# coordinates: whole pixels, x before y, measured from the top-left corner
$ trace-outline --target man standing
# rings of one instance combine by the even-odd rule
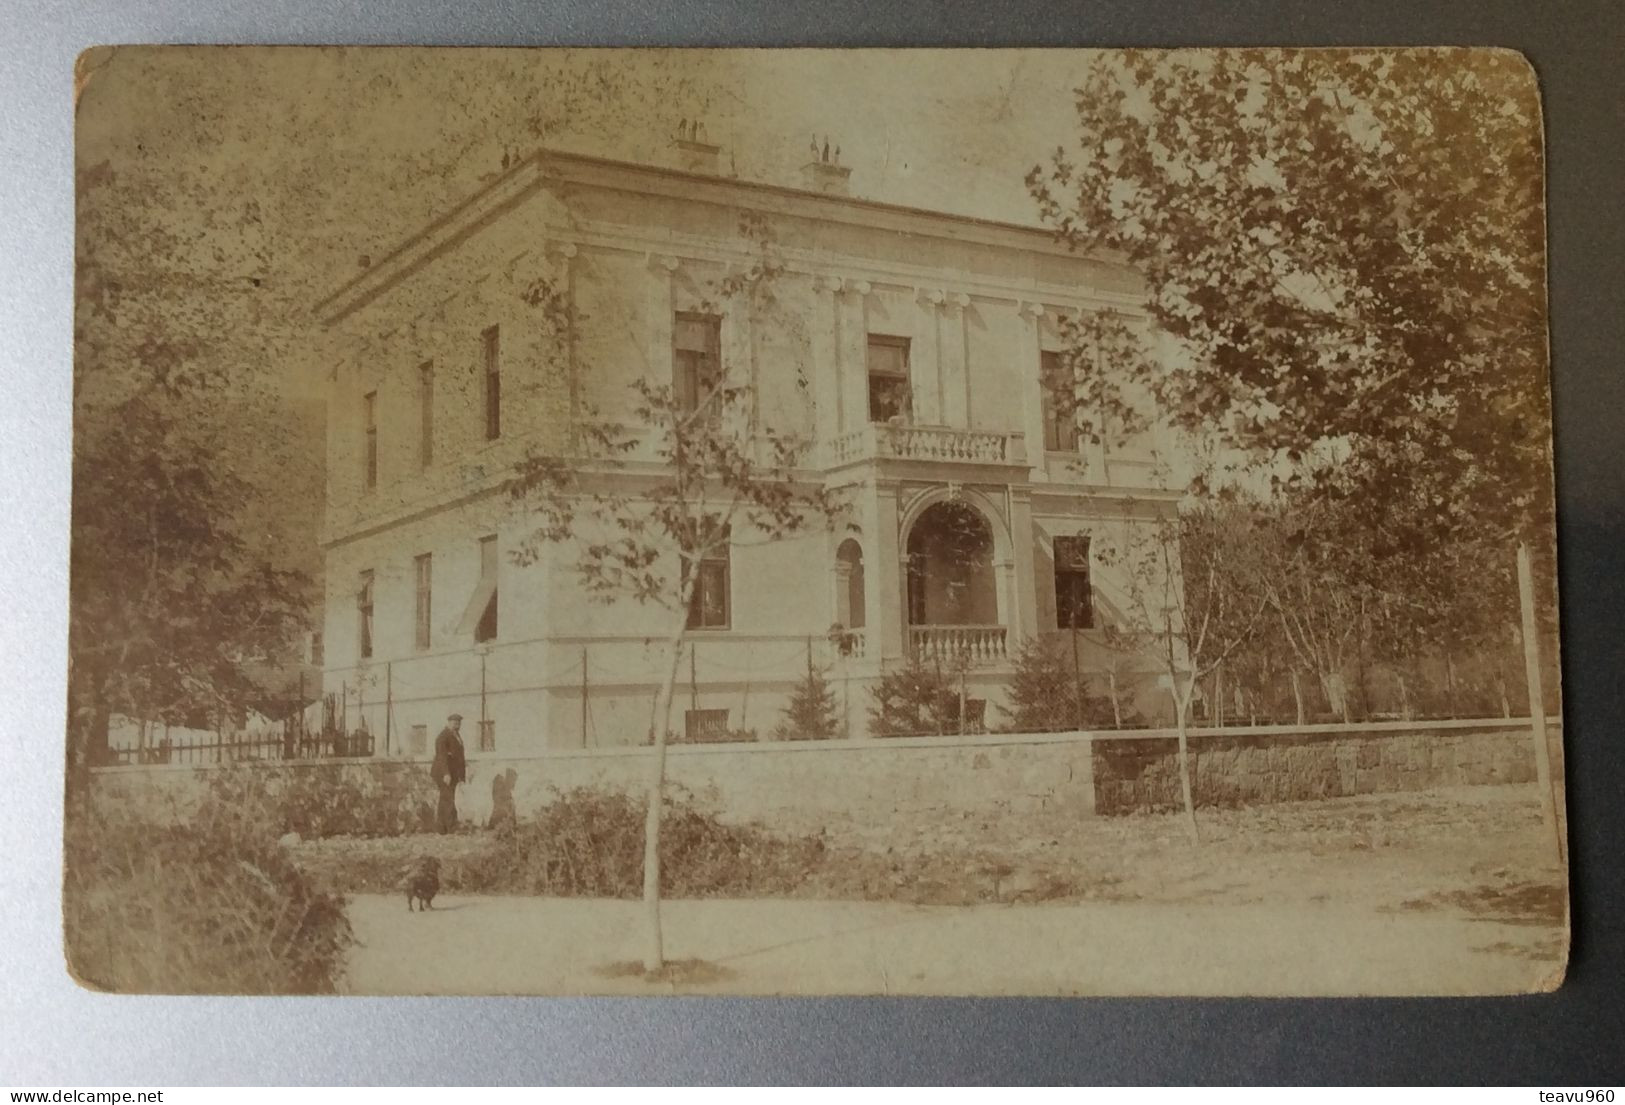
[[[438,833],[454,832],[457,824],[457,812],[455,802],[456,786],[466,780],[466,767],[464,746],[459,734],[462,718],[457,712],[448,716],[447,726],[437,736],[431,774],[439,790],[436,822]]]

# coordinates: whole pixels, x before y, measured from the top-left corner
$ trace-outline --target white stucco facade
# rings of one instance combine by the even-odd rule
[[[854,736],[864,733],[873,679],[910,655],[969,654],[968,688],[997,724],[1003,685],[1021,640],[1057,628],[1054,538],[1099,537],[1129,510],[1171,511],[1147,443],[1046,452],[1039,378],[1042,351],[1060,348],[1056,321],[1067,313],[1112,308],[1142,325],[1139,282],[1128,268],[1071,254],[1046,231],[873,203],[831,191],[828,171],[799,190],[714,175],[702,148],[683,170],[545,152],[520,162],[318,306],[329,399],[325,548],[324,685],[394,753],[421,750],[453,708],[463,714],[472,755],[483,718],[499,752],[639,743],[646,738],[667,615],[627,600],[605,605],[585,596],[567,548],[544,547],[532,563],[519,562],[536,522],[502,491],[503,476],[530,446],[566,450],[574,421],[623,413],[631,381],[673,382],[675,328],[684,317],[714,319],[722,370],[751,387],[751,423],[806,438],[805,478],[840,490],[852,509],[835,529],[731,553],[727,625],[693,630],[681,664],[674,729],[683,731],[686,711],[727,711],[726,726],[769,734],[810,656],[834,681]],[[921,528],[944,503],[972,510],[985,523],[986,556],[975,577],[950,585],[922,573]],[[910,409],[905,417],[873,423],[872,341],[903,349]],[[490,425],[487,373],[500,373],[500,427]],[[495,538],[495,632],[478,624],[490,605],[491,539]],[[1109,607],[1111,572],[1094,565],[1090,582]],[[364,589],[371,595],[370,651],[363,645]],[[534,302],[539,287],[557,291],[553,313]],[[642,460],[633,453],[619,479],[636,480]]]

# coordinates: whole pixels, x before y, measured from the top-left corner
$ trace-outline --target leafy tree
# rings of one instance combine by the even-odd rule
[[[1129,369],[1177,425],[1212,435],[1262,458],[1311,459],[1328,440],[1345,444],[1368,488],[1427,486],[1429,532],[1438,537],[1489,530],[1550,541],[1551,505],[1539,111],[1533,73],[1515,54],[1455,51],[1128,51],[1092,67],[1077,90],[1079,141],[1027,176],[1041,216],[1078,248],[1114,250],[1145,275],[1148,309],[1182,352],[1149,371],[1131,359]]]
[[[786,706],[782,719],[776,729],[776,736],[782,740],[806,740],[832,739],[839,735],[841,728],[834,691],[822,673],[809,663],[806,675],[795,687]]]

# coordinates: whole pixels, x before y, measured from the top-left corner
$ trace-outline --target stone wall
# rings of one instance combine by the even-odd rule
[[[1446,787],[1525,783],[1536,778],[1535,759],[1527,720],[1459,722],[1389,723],[1366,726],[1325,725],[1291,729],[1267,727],[1191,733],[1189,740],[1194,801],[1200,806],[1230,806]],[[1176,737],[1163,732],[1096,739],[1093,757],[1095,810],[1103,814],[1175,808],[1181,804]],[[1553,772],[1561,771],[1560,747],[1554,747]]]
[[[1179,801],[1175,737],[1169,730],[1087,733],[672,746],[669,752],[668,780],[735,818],[806,824],[831,815],[877,821],[901,812],[936,811],[981,814],[1060,808],[1082,816],[1173,808]],[[1200,805],[1234,805],[1450,786],[1521,783],[1535,778],[1528,720],[1515,719],[1192,731],[1195,794]],[[650,759],[646,748],[557,751],[525,756],[475,756],[458,803],[464,818],[483,824],[492,809],[493,786],[510,789],[520,816],[544,804],[554,792],[582,787],[635,791],[645,785]],[[201,796],[215,767],[156,766],[97,769],[98,801],[182,813]],[[395,789],[394,776],[428,771],[425,760],[323,760],[277,766],[281,786],[311,772],[325,789],[347,782],[355,795]]]

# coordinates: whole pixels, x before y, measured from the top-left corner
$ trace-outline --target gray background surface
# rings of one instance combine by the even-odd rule
[[[860,2],[849,0],[771,8],[724,0],[645,5],[631,2],[468,3],[446,10],[428,0],[381,4],[243,0],[212,6],[153,1],[0,5],[6,48],[0,74],[0,358],[4,371],[0,618],[4,640],[0,830],[0,1086],[311,1083],[788,1082],[1511,1082],[1557,1087],[1622,1082],[1622,802],[1625,576],[1625,492],[1619,446],[1625,406],[1622,201],[1625,197],[1625,37],[1617,4],[1495,0],[1468,5],[1346,2],[1322,4]],[[58,925],[70,419],[72,224],[71,65],[82,47],[115,42],[673,45],[1503,45],[1525,50],[1540,74],[1548,122],[1553,348],[1560,506],[1569,798],[1573,839],[1575,939],[1569,984],[1553,996],[1481,1001],[1294,1001],[175,999],[113,998],[77,990],[63,970]]]

